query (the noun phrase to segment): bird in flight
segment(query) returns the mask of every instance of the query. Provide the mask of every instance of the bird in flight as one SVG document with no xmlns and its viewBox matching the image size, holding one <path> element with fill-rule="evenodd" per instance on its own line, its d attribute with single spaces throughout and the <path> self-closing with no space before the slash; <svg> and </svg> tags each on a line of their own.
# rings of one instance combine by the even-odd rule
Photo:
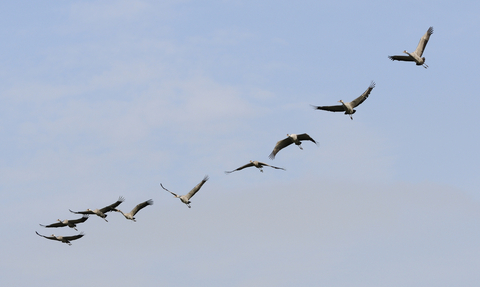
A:
<svg viewBox="0 0 480 287">
<path fill-rule="evenodd" d="M 201 182 L 194 187 L 190 192 L 185 195 L 182 195 L 180 196 L 172 192 L 167 189 L 160 183 L 161 187 L 173 195 L 177 198 L 178 198 L 190 208 L 191 208 L 190 203 L 190 198 L 194 196 L 200 189 L 203 185 L 209 178 L 208 175 L 206 175 Z"/>
<path fill-rule="evenodd" d="M 406 55 L 399 55 L 389 56 L 387 57 L 393 61 L 397 60 L 400 61 L 412 61 L 416 63 L 416 65 L 421 65 L 425 68 L 428 68 L 428 65 L 425 64 L 425 57 L 422 57 L 425 48 L 428 42 L 430 37 L 433 33 L 433 27 L 429 27 L 429 28 L 426 33 L 422 36 L 419 42 L 415 51 L 411 53 L 410 53 L 405 50 L 404 51 Z"/>
<path fill-rule="evenodd" d="M 365 92 L 354 100 L 350 102 L 345 103 L 344 101 L 340 100 L 341 105 L 327 106 L 316 106 L 312 105 L 313 108 L 319 110 L 324 110 L 334 112 L 345 112 L 346 116 L 348 114 L 353 121 L 353 119 L 352 115 L 357 111 L 354 108 L 358 106 L 366 100 L 371 92 L 375 86 L 375 82 L 373 80 L 370 85 Z"/>
<path fill-rule="evenodd" d="M 118 200 L 114 203 L 103 208 L 99 209 L 93 209 L 95 210 L 88 209 L 85 211 L 80 211 L 76 212 L 71 210 L 69 211 L 76 214 L 95 214 L 103 219 L 108 222 L 108 220 L 106 220 L 107 215 L 106 214 L 107 212 L 114 211 L 114 209 L 124 201 L 124 198 L 120 196 Z"/>
<path fill-rule="evenodd" d="M 36 234 L 47 239 L 53 240 L 60 241 L 69 245 L 72 245 L 70 241 L 72 241 L 80 238 L 84 236 L 84 234 L 83 232 L 77 235 L 71 236 L 55 236 L 53 233 L 52 236 L 46 236 L 42 235 L 37 232 L 36 233 Z"/>
<path fill-rule="evenodd" d="M 308 134 L 304 133 L 305 134 L 287 134 L 287 138 L 284 139 L 277 142 L 273 150 L 269 156 L 269 158 L 273 160 L 278 152 L 282 149 L 294 143 L 302 150 L 301 141 L 307 141 L 305 140 L 311 141 L 316 144 L 317 144 L 315 140 L 311 138 Z"/>
<path fill-rule="evenodd" d="M 262 162 L 250 160 L 250 163 L 248 163 L 234 170 L 230 171 L 226 171 L 224 172 L 228 174 L 232 172 L 242 170 L 242 169 L 254 166 L 260 170 L 260 172 L 263 172 L 263 166 L 267 166 L 277 169 L 285 170 L 284 168 L 278 167 L 273 166 Z"/>
<path fill-rule="evenodd" d="M 127 213 L 122 212 L 120 209 L 113 209 L 113 211 L 119 212 L 123 214 L 126 219 L 133 220 L 135 223 L 136 221 L 134 217 L 136 213 L 145 207 L 149 205 L 153 205 L 153 200 L 149 199 L 151 200 L 148 200 L 139 204 L 132 209 L 131 212 Z"/>
<path fill-rule="evenodd" d="M 89 216 L 88 214 L 84 214 L 81 218 L 72 220 L 64 220 L 62 221 L 59 219 L 56 220 L 60 222 L 58 222 L 48 225 L 43 225 L 41 224 L 39 225 L 47 228 L 54 228 L 67 226 L 76 230 L 77 231 L 78 231 L 76 228 L 76 224 L 82 223 L 86 221 L 87 220 Z"/>
</svg>

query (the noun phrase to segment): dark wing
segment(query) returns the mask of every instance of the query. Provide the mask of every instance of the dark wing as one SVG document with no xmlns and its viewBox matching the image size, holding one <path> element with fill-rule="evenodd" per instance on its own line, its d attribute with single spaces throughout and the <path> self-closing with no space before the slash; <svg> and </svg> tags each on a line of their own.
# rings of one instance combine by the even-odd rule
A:
<svg viewBox="0 0 480 287">
<path fill-rule="evenodd" d="M 71 223 L 76 224 L 85 222 L 89 217 L 88 215 L 83 215 L 83 217 L 78 219 L 70 220 L 68 221 Z"/>
<path fill-rule="evenodd" d="M 37 235 L 38 235 L 47 239 L 54 240 L 58 240 L 56 237 L 52 236 L 46 236 L 42 235 L 35 231 Z"/>
<path fill-rule="evenodd" d="M 188 200 L 195 195 L 196 191 L 197 193 L 198 191 L 209 178 L 207 174 L 199 184 L 198 184 L 187 194 L 185 196 L 187 199 Z"/>
<path fill-rule="evenodd" d="M 354 108 L 356 107 L 365 101 L 368 97 L 370 93 L 375 86 L 375 82 L 373 80 L 370 85 L 364 93 L 360 96 L 351 102 L 350 101 L 350 105 Z"/>
<path fill-rule="evenodd" d="M 325 106 L 317 106 L 311 105 L 314 109 L 323 110 L 334 112 L 344 112 L 345 110 L 344 106 L 343 105 Z"/>
<path fill-rule="evenodd" d="M 114 203 L 99 210 L 104 213 L 112 211 L 114 209 L 124 201 L 124 199 L 121 195 L 118 200 Z"/>
<path fill-rule="evenodd" d="M 279 169 L 286 170 L 286 169 L 279 167 L 274 166 L 261 162 L 259 162 L 260 165 L 267 166 L 271 167 L 275 169 Z"/>
<path fill-rule="evenodd" d="M 176 197 L 178 197 L 178 195 L 170 191 L 164 187 L 163 186 L 161 182 L 160 184 L 162 188 L 170 193 Z"/>
<path fill-rule="evenodd" d="M 84 236 L 84 233 L 83 232 L 77 235 L 71 236 L 63 236 L 63 240 L 64 239 L 68 241 L 70 241 L 78 239 Z"/>
<path fill-rule="evenodd" d="M 77 214 L 85 214 L 83 215 L 88 214 L 94 214 L 94 212 L 92 211 L 80 211 L 76 212 L 69 209 L 70 212 Z"/>
<path fill-rule="evenodd" d="M 387 57 L 393 61 L 397 60 L 400 61 L 415 61 L 414 58 L 408 55 L 396 55 L 392 56 L 389 56 Z"/>
<path fill-rule="evenodd" d="M 422 36 L 416 49 L 415 52 L 419 57 L 421 57 L 428 42 L 430 37 L 433 33 L 433 27 L 429 27 L 429 28 L 426 33 Z"/>
<path fill-rule="evenodd" d="M 269 156 L 269 158 L 273 160 L 278 152 L 282 149 L 288 146 L 294 142 L 289 138 L 291 137 L 288 137 L 284 139 L 277 142 L 272 152 Z"/>
<path fill-rule="evenodd" d="M 306 140 L 311 141 L 316 144 L 317 144 L 317 142 L 307 134 L 305 133 L 303 134 L 299 134 L 297 135 L 297 139 L 301 141 L 305 141 Z"/>
<path fill-rule="evenodd" d="M 232 173 L 232 172 L 241 170 L 248 167 L 254 166 L 254 164 L 250 162 L 250 163 L 244 165 L 234 170 L 230 171 L 225 171 L 225 173 Z"/>
<path fill-rule="evenodd" d="M 149 200 L 139 204 L 135 207 L 133 208 L 131 212 L 132 216 L 133 216 L 140 210 L 149 205 L 153 205 L 153 200 L 151 199 Z"/>
<path fill-rule="evenodd" d="M 39 224 L 41 226 L 48 228 L 54 228 L 68 226 L 62 222 L 57 222 L 49 225 L 45 225 Z"/>
</svg>

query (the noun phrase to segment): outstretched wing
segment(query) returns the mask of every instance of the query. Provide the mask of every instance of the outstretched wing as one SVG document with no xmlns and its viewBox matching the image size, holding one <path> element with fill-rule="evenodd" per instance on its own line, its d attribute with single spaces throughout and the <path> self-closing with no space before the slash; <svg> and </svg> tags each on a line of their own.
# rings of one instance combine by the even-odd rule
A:
<svg viewBox="0 0 480 287">
<path fill-rule="evenodd" d="M 360 96 L 351 102 L 350 101 L 350 105 L 351 105 L 353 109 L 365 101 L 368 97 L 370 93 L 373 89 L 375 87 L 375 83 L 373 80 L 370 85 L 364 93 Z"/>
<path fill-rule="evenodd" d="M 305 141 L 306 140 L 311 141 L 316 144 L 317 144 L 317 142 L 307 134 L 305 133 L 303 134 L 299 134 L 297 135 L 297 139 L 301 141 Z"/>
<path fill-rule="evenodd" d="M 71 236 L 63 236 L 63 240 L 64 239 L 68 241 L 70 241 L 78 239 L 84 236 L 84 233 L 83 232 L 77 235 Z"/>
<path fill-rule="evenodd" d="M 144 202 L 139 204 L 133 208 L 131 212 L 132 216 L 133 216 L 140 210 L 149 205 L 153 205 L 153 200 L 151 199 L 149 200 L 148 200 Z"/>
<path fill-rule="evenodd" d="M 83 215 L 82 217 L 78 219 L 70 220 L 68 221 L 74 224 L 82 223 L 86 221 L 89 217 L 88 215 Z"/>
<path fill-rule="evenodd" d="M 73 211 L 69 209 L 69 211 L 75 214 L 84 214 L 82 215 L 91 214 L 95 214 L 94 212 L 90 210 L 88 211 L 77 211 L 79 212 Z"/>
<path fill-rule="evenodd" d="M 63 224 L 63 222 L 57 222 L 49 225 L 44 225 L 40 224 L 38 225 L 48 228 L 52 228 L 63 227 L 67 225 Z"/>
<path fill-rule="evenodd" d="M 389 56 L 387 57 L 393 61 L 397 60 L 400 61 L 415 61 L 414 58 L 409 55 L 396 55 L 392 56 Z"/>
<path fill-rule="evenodd" d="M 187 194 L 185 196 L 187 199 L 188 200 L 195 195 L 198 191 L 209 178 L 207 174 L 199 184 L 198 184 Z"/>
<path fill-rule="evenodd" d="M 37 235 L 38 235 L 47 239 L 54 240 L 58 240 L 56 237 L 52 236 L 46 236 L 42 235 L 35 231 Z"/>
<path fill-rule="evenodd" d="M 325 106 L 318 106 L 310 105 L 315 109 L 328 111 L 335 112 L 344 112 L 345 110 L 344 106 L 343 105 Z"/>
<path fill-rule="evenodd" d="M 170 191 L 163 186 L 161 182 L 160 184 L 162 188 L 170 193 L 176 197 L 178 197 L 178 195 Z"/>
<path fill-rule="evenodd" d="M 429 27 L 429 28 L 426 33 L 422 36 L 416 49 L 414 52 L 420 57 L 421 57 L 428 42 L 430 37 L 433 33 L 433 27 Z"/>
<path fill-rule="evenodd" d="M 276 169 L 287 170 L 284 168 L 274 166 L 261 162 L 259 162 L 260 165 L 272 167 L 272 168 Z"/>
<path fill-rule="evenodd" d="M 230 171 L 225 171 L 225 173 L 232 173 L 232 172 L 241 170 L 248 167 L 254 166 L 254 164 L 250 162 L 251 163 L 248 163 L 234 170 Z"/>
<path fill-rule="evenodd" d="M 124 201 L 124 199 L 121 195 L 118 200 L 114 203 L 99 210 L 104 213 L 109 212 L 114 210 L 112 209 L 114 209 Z"/>
<path fill-rule="evenodd" d="M 288 137 L 284 139 L 277 142 L 273 150 L 269 156 L 269 158 L 273 160 L 278 152 L 282 149 L 288 146 L 294 142 L 289 138 L 291 137 Z"/>
</svg>

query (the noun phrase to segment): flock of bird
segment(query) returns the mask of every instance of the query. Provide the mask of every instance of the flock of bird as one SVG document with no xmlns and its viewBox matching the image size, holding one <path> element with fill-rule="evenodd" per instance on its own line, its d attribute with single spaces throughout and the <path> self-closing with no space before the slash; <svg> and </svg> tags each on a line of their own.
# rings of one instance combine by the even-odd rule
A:
<svg viewBox="0 0 480 287">
<path fill-rule="evenodd" d="M 148 200 L 137 205 L 127 214 L 117 208 L 125 199 L 121 196 L 116 202 L 100 209 L 87 209 L 84 211 L 69 211 L 75 214 L 82 214 L 82 218 L 70 220 L 63 220 L 57 219 L 57 222 L 47 225 L 40 225 L 46 228 L 57 228 L 67 226 L 76 230 L 77 224 L 83 223 L 93 214 L 102 218 L 107 222 L 107 213 L 114 211 L 120 213 L 127 219 L 136 222 L 135 215 L 142 209 L 153 204 L 153 200 Z M 364 102 L 368 97 L 375 86 L 375 82 L 372 81 L 370 85 L 364 93 L 352 101 L 346 103 L 340 99 L 340 105 L 326 106 L 316 106 L 312 105 L 313 109 L 335 112 L 343 112 L 353 120 L 352 115 L 357 111 L 354 109 Z M 425 57 L 422 57 L 425 48 L 433 31 L 433 27 L 429 27 L 427 31 L 421 38 L 415 51 L 411 53 L 404 50 L 405 55 L 401 55 L 387 56 L 393 61 L 410 61 L 415 62 L 417 66 L 429 67 L 425 63 Z M 317 142 L 307 134 L 287 134 L 287 137 L 277 142 L 273 150 L 268 157 L 273 160 L 279 151 L 292 144 L 296 145 L 302 150 L 301 141 L 310 141 L 317 144 Z M 167 189 L 160 183 L 160 186 L 175 197 L 179 199 L 190 208 L 191 199 L 209 179 L 208 175 L 189 192 L 185 195 L 179 195 Z M 286 170 L 284 168 L 273 166 L 262 162 L 249 160 L 250 162 L 231 171 L 225 171 L 226 174 L 242 170 L 249 167 L 255 167 L 263 173 L 263 167 L 266 166 L 276 169 Z M 36 232 L 36 234 L 47 239 L 59 241 L 71 245 L 71 241 L 81 238 L 85 235 L 82 231 L 79 235 L 68 236 L 56 236 L 53 234 L 50 236 L 45 236 Z"/>
<path fill-rule="evenodd" d="M 119 199 L 114 203 L 100 209 L 87 209 L 84 211 L 69 211 L 75 214 L 80 214 L 84 215 L 79 219 L 67 220 L 63 220 L 57 219 L 58 222 L 47 225 L 39 224 L 47 228 L 54 228 L 63 227 L 67 226 L 74 229 L 78 231 L 76 228 L 77 224 L 85 222 L 89 217 L 89 215 L 94 214 L 102 218 L 107 222 L 107 212 L 115 211 L 123 214 L 126 219 L 136 222 L 135 217 L 136 213 L 145 207 L 154 203 L 151 199 L 141 203 L 135 206 L 129 213 L 125 213 L 116 207 L 124 201 L 124 197 L 119 197 Z M 37 235 L 38 235 L 51 240 L 56 240 L 71 245 L 70 241 L 78 239 L 84 236 L 83 232 L 77 235 L 71 236 L 56 236 L 53 234 L 50 236 L 45 236 L 40 234 L 36 231 Z"/>
</svg>

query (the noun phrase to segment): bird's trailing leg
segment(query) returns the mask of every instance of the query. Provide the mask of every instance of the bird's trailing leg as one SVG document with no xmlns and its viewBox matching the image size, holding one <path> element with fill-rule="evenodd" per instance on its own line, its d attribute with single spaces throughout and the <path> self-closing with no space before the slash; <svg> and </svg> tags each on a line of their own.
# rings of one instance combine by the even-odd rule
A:
<svg viewBox="0 0 480 287">
<path fill-rule="evenodd" d="M 353 120 L 353 117 L 350 113 L 349 117 L 350 115 L 351 120 Z"/>
<path fill-rule="evenodd" d="M 72 228 L 77 231 L 79 231 L 74 227 Z"/>
<path fill-rule="evenodd" d="M 303 147 L 300 145 L 297 146 L 302 150 L 303 150 Z"/>
<path fill-rule="evenodd" d="M 423 65 L 423 66 L 426 70 L 428 67 L 428 65 L 424 64 Z"/>
<path fill-rule="evenodd" d="M 107 223 L 109 221 L 105 219 L 107 218 L 103 218 Z"/>
</svg>

